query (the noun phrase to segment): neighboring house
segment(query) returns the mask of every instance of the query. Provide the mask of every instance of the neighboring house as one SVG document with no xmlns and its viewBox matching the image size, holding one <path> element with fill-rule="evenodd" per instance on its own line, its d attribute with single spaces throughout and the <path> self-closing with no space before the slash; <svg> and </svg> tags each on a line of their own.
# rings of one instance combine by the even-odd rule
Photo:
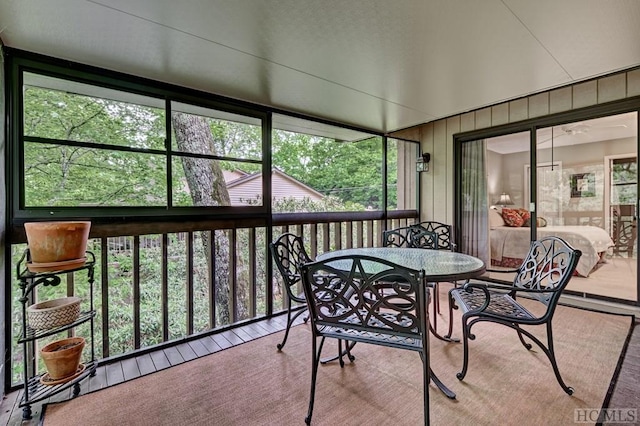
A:
<svg viewBox="0 0 640 426">
<path fill-rule="evenodd" d="M 253 203 L 258 198 L 262 198 L 262 173 L 258 173 L 248 174 L 237 170 L 235 171 L 224 171 L 224 175 L 232 206 L 247 205 Z M 283 172 L 274 168 L 272 171 L 272 196 L 274 200 L 288 198 L 292 198 L 301 200 L 306 198 L 312 201 L 319 201 L 323 199 L 324 195 L 306 185 Z"/>
</svg>

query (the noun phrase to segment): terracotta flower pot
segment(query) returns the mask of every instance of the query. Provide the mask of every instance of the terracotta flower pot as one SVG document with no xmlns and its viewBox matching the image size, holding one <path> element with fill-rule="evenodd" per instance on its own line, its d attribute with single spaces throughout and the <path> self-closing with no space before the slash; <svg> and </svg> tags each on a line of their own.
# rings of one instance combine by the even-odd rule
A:
<svg viewBox="0 0 640 426">
<path fill-rule="evenodd" d="M 86 342 L 84 338 L 80 337 L 73 337 L 55 341 L 48 344 L 41 349 L 40 354 L 45 364 L 48 373 L 51 379 L 56 380 L 71 376 L 75 374 L 79 366 L 82 352 Z"/>
<path fill-rule="evenodd" d="M 87 221 L 61 221 L 59 222 L 30 222 L 24 224 L 27 237 L 28 245 L 32 262 L 38 264 L 43 264 L 73 260 L 83 258 L 85 255 L 91 222 Z"/>
</svg>

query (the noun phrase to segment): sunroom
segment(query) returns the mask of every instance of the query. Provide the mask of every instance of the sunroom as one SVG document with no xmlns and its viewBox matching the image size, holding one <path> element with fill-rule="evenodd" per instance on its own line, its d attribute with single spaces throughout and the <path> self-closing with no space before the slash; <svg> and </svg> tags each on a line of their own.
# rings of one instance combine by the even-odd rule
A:
<svg viewBox="0 0 640 426">
<path fill-rule="evenodd" d="M 567 17 L 569 4 L 530 5 L 519 1 L 450 4 L 410 1 L 400 5 L 287 3 L 194 6 L 110 1 L 70 1 L 55 6 L 36 1 L 0 5 L 0 36 L 3 54 L 3 255 L 0 261 L 4 285 L 4 394 L 19 394 L 26 377 L 44 371 L 38 350 L 57 335 L 27 346 L 21 342 L 22 306 L 57 297 L 74 296 L 92 300 L 97 315 L 74 332 L 88 336 L 105 378 L 97 388 L 130 379 L 127 364 L 144 376 L 144 361 L 164 352 L 169 365 L 284 330 L 289 302 L 281 278 L 271 259 L 269 244 L 286 231 L 302 236 L 312 258 L 327 252 L 354 247 L 380 247 L 384 231 L 428 220 L 451 224 L 457 251 L 479 258 L 492 270 L 484 278 L 511 282 L 510 267 L 521 263 L 531 241 L 546 235 L 561 235 L 584 253 L 565 293 L 563 304 L 634 315 L 639 311 L 636 236 L 638 127 L 640 104 L 640 55 L 637 46 L 639 6 L 629 2 L 612 8 L 594 4 Z M 20 302 L 19 274 L 27 264 L 25 222 L 91 221 L 88 250 L 95 259 L 93 284 L 81 272 L 62 274 L 60 285 L 40 289 Z M 577 23 L 577 17 L 616 29 L 615 37 Z M 510 211 L 527 211 L 529 225 L 509 223 Z M 35 421 L 42 403 L 71 398 L 71 389 L 33 406 Z M 8 423 L 24 415 L 18 401 Z M 447 324 L 445 307 L 437 319 Z M 473 30 L 474 40 L 459 35 Z M 197 352 L 206 340 L 211 346 Z"/>
</svg>

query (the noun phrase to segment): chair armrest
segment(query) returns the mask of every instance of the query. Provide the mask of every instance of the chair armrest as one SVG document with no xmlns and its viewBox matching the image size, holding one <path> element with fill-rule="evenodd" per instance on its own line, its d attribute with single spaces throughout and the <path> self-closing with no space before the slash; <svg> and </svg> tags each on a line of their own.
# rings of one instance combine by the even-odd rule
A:
<svg viewBox="0 0 640 426">
<path fill-rule="evenodd" d="M 488 290 L 492 289 L 501 290 L 509 292 L 510 291 L 518 289 L 511 284 L 504 284 L 491 282 L 487 282 L 476 280 L 472 280 L 474 281 L 469 281 L 463 285 L 463 289 L 469 286 L 473 288 L 478 288 L 482 287 Z"/>
<path fill-rule="evenodd" d="M 479 307 L 475 309 L 469 310 L 475 312 L 480 312 L 485 310 L 489 306 L 491 299 L 491 295 L 488 289 L 489 285 L 485 283 L 478 283 L 468 282 L 461 288 L 468 293 L 472 293 L 476 290 L 479 290 L 484 293 L 484 300 L 483 304 Z M 456 289 L 450 290 L 452 291 Z"/>
<path fill-rule="evenodd" d="M 537 294 L 552 293 L 558 291 L 558 288 L 536 289 L 532 289 L 517 287 L 510 284 L 506 284 L 483 282 L 478 282 L 476 279 L 476 282 L 470 282 L 464 285 L 462 289 L 466 289 L 469 285 L 470 288 L 482 288 L 488 290 L 500 290 L 512 293 L 522 293 Z"/>
</svg>

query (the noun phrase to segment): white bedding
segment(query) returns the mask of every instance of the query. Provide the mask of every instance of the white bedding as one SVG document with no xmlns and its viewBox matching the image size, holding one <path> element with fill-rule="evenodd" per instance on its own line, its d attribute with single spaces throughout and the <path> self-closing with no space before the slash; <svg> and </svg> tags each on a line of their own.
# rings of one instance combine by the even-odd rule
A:
<svg viewBox="0 0 640 426">
<path fill-rule="evenodd" d="M 614 245 L 613 241 L 604 229 L 593 226 L 550 226 L 537 228 L 539 238 L 547 236 L 557 236 L 563 239 L 574 248 L 582 251 L 582 255 L 576 269 L 579 275 L 586 277 L 601 260 L 601 254 Z M 500 262 L 505 257 L 522 259 L 528 252 L 530 245 L 530 228 L 524 227 L 518 227 L 498 226 L 490 231 L 491 245 L 491 259 Z"/>
</svg>

